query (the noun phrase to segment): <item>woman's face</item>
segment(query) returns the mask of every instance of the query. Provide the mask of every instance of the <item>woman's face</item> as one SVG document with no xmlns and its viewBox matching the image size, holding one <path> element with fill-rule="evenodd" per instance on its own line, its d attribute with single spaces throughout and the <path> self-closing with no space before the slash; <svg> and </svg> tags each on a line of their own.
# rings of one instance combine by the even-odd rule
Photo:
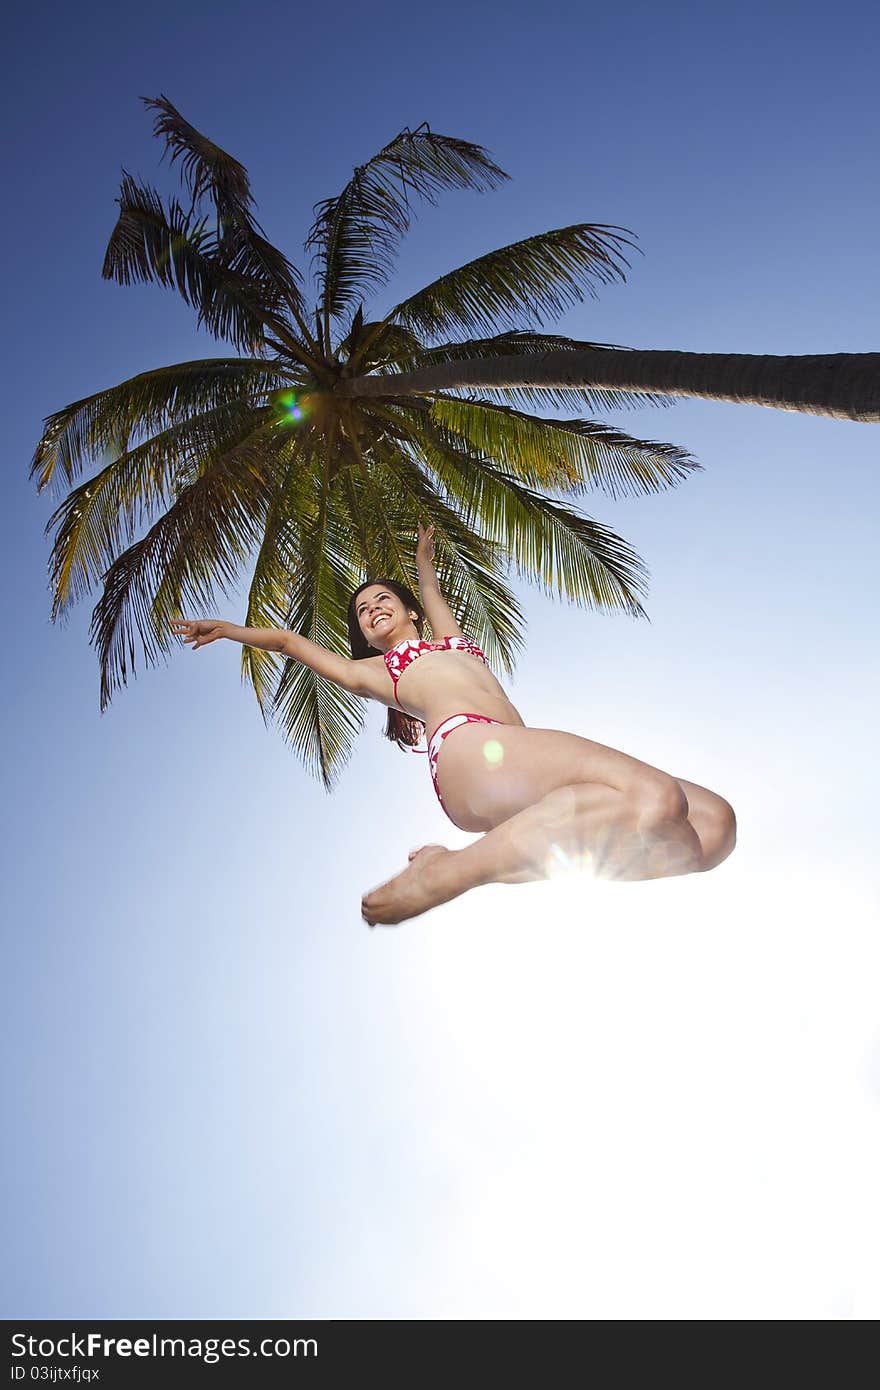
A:
<svg viewBox="0 0 880 1390">
<path fill-rule="evenodd" d="M 378 650 L 385 651 L 412 634 L 413 624 L 411 612 L 396 594 L 379 584 L 368 586 L 357 595 L 355 613 L 361 631 L 367 642 Z"/>
</svg>

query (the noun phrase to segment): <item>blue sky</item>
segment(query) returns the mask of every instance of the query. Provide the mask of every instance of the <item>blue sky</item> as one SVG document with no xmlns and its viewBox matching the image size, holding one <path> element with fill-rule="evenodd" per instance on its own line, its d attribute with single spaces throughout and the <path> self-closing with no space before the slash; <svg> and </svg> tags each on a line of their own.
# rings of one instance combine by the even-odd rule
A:
<svg viewBox="0 0 880 1390">
<path fill-rule="evenodd" d="M 45 526 L 54 504 L 26 476 L 44 414 L 148 367 L 226 350 L 195 330 L 193 314 L 169 292 L 100 280 L 121 167 L 170 188 L 140 95 L 166 94 L 191 121 L 246 163 L 268 234 L 296 258 L 318 201 L 403 126 L 420 123 L 485 144 L 513 180 L 491 196 L 451 195 L 421 216 L 400 257 L 396 297 L 486 249 L 579 220 L 626 226 L 640 241 L 627 277 L 560 321 L 570 335 L 642 347 L 788 354 L 877 350 L 876 10 L 863 4 L 664 5 L 413 6 L 167 5 L 144 8 L 27 6 L 10 20 L 4 81 L 11 214 L 3 223 L 9 358 L 2 592 L 10 658 L 3 705 L 8 818 L 4 840 L 4 1195 L 10 1223 L 2 1302 L 5 1317 L 876 1317 L 880 1103 L 875 795 L 877 428 L 708 401 L 605 417 L 631 432 L 687 446 L 706 469 L 677 490 L 645 500 L 586 499 L 585 510 L 626 536 L 651 568 L 650 624 L 568 608 L 522 587 L 529 640 L 510 692 L 527 723 L 573 730 L 723 793 L 739 812 L 738 851 L 713 875 L 633 886 L 564 882 L 484 889 L 396 931 L 368 933 L 359 917 L 360 892 L 395 873 L 414 844 L 467 842 L 442 819 L 424 765 L 384 743 L 377 708 L 337 791 L 329 798 L 261 720 L 233 644 L 219 644 L 140 674 L 101 717 L 87 598 L 64 627 L 50 625 Z M 216 613 L 240 622 L 243 609 L 219 598 Z"/>
</svg>

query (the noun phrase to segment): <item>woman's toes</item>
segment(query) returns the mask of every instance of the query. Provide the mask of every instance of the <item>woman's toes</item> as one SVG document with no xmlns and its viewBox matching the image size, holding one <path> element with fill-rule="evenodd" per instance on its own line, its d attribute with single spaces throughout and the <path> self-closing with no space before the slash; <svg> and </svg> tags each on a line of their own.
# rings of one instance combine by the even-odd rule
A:
<svg viewBox="0 0 880 1390">
<path fill-rule="evenodd" d="M 362 900 L 361 909 L 361 914 L 363 919 L 369 927 L 374 927 L 377 923 L 377 919 L 376 914 L 380 907 L 380 903 L 376 901 L 378 896 L 375 892 L 365 896 Z"/>
<path fill-rule="evenodd" d="M 431 864 L 436 857 L 450 853 L 443 846 L 431 845 L 414 852 L 406 869 L 389 881 L 362 898 L 362 915 L 369 925 L 395 925 L 430 909 L 444 899 L 431 881 Z"/>
</svg>

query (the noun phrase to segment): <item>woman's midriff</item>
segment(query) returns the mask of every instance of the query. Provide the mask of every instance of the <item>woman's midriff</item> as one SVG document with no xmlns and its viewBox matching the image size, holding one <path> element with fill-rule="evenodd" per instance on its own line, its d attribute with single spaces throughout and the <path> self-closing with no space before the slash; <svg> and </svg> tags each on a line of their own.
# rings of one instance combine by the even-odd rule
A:
<svg viewBox="0 0 880 1390">
<path fill-rule="evenodd" d="M 502 688 L 490 671 L 475 657 L 463 653 L 446 652 L 426 655 L 401 675 L 398 685 L 398 702 L 408 713 L 424 722 L 428 736 L 449 716 L 463 712 L 480 714 L 505 724 L 524 725 L 520 714 L 507 698 Z"/>
</svg>

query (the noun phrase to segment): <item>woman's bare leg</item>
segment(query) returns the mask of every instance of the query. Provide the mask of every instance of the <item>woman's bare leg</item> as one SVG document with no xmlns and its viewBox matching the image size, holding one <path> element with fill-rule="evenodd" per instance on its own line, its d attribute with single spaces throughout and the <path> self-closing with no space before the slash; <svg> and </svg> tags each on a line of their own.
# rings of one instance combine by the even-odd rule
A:
<svg viewBox="0 0 880 1390">
<path fill-rule="evenodd" d="M 703 856 L 702 872 L 713 869 L 729 857 L 736 845 L 737 824 L 733 806 L 716 793 L 684 779 L 678 778 L 679 784 L 685 792 L 689 804 L 688 817 L 700 840 Z"/>
<path fill-rule="evenodd" d="M 707 871 L 717 866 L 731 854 L 736 844 L 736 818 L 732 806 L 716 793 L 682 778 L 676 778 L 685 793 L 688 803 L 688 820 L 696 832 L 701 846 L 703 860 L 702 871 Z M 444 850 L 445 846 L 433 844 L 410 852 L 409 857 L 410 861 L 425 850 Z"/>
<path fill-rule="evenodd" d="M 547 877 L 559 863 L 579 863 L 599 877 L 632 880 L 687 874 L 708 867 L 698 833 L 688 819 L 689 803 L 682 783 L 655 768 L 614 749 L 556 731 L 470 725 L 447 740 L 438 770 L 444 801 L 461 828 L 486 831 L 481 840 L 455 852 L 432 845 L 415 856 L 407 870 L 363 899 L 362 912 L 369 924 L 402 922 L 483 883 L 524 882 Z M 719 820 L 712 803 L 728 805 L 706 789 L 691 785 L 706 825 Z"/>
<path fill-rule="evenodd" d="M 695 872 L 703 867 L 699 840 L 683 809 L 676 814 L 640 816 L 619 792 L 590 783 L 560 788 L 460 850 L 452 851 L 433 845 L 415 855 L 407 870 L 363 899 L 362 914 L 369 924 L 394 924 L 444 903 L 475 887 L 490 883 L 521 883 L 547 878 L 558 865 L 579 865 L 598 877 L 623 880 L 641 880 Z"/>
</svg>

